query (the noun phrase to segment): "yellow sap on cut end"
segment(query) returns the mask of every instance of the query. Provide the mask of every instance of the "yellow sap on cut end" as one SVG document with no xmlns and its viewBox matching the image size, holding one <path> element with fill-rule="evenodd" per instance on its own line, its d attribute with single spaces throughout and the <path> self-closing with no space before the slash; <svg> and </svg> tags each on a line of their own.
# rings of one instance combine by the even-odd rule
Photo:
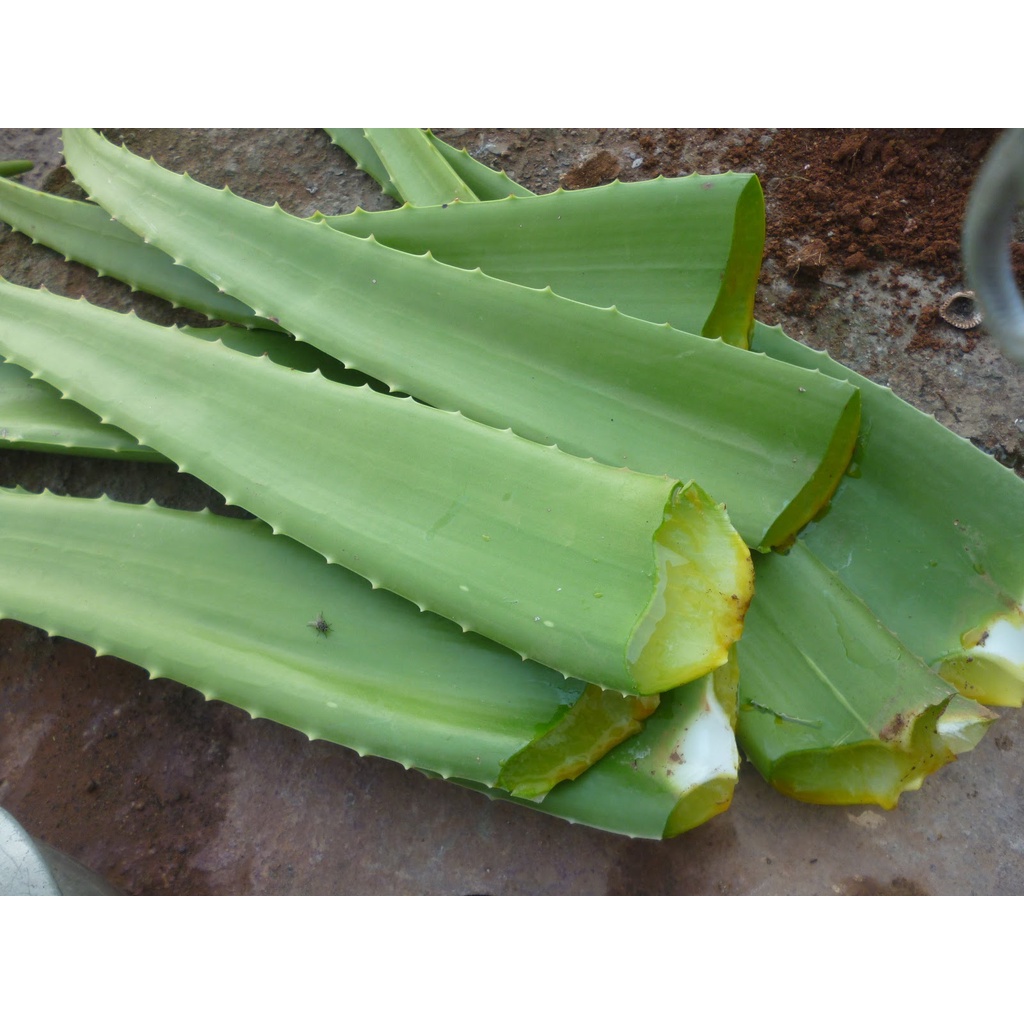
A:
<svg viewBox="0 0 1024 1024">
<path fill-rule="evenodd" d="M 679 486 L 673 493 L 663 522 L 653 537 L 657 579 L 654 597 L 631 637 L 627 661 L 639 694 L 659 693 L 700 677 L 727 661 L 729 649 L 741 636 L 744 617 L 753 595 L 754 578 L 750 552 L 729 521 L 726 511 L 693 483 Z"/>
</svg>

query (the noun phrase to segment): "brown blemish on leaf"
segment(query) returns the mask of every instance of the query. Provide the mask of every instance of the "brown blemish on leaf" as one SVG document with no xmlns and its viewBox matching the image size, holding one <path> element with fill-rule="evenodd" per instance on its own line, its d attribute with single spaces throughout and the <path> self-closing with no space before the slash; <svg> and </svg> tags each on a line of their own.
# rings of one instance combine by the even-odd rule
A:
<svg viewBox="0 0 1024 1024">
<path fill-rule="evenodd" d="M 879 739 L 887 743 L 893 741 L 903 733 L 909 724 L 907 718 L 900 711 L 879 731 Z"/>
</svg>

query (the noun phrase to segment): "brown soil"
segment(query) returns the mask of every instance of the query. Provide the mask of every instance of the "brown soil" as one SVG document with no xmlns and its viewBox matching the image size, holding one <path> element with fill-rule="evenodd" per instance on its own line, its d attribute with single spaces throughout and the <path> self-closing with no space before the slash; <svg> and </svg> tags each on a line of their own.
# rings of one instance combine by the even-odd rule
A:
<svg viewBox="0 0 1024 1024">
<path fill-rule="evenodd" d="M 111 658 L 96 659 L 88 649 L 7 620 L 0 627 L 0 800 L 34 834 L 77 858 L 129 893 L 440 892 L 547 893 L 886 892 L 1023 892 L 1024 865 L 1011 840 L 1022 829 L 1021 716 L 1009 715 L 993 729 L 994 742 L 947 769 L 891 816 L 798 805 L 779 797 L 745 769 L 732 811 L 673 844 L 645 844 L 582 829 L 434 782 L 249 716 Z M 757 313 L 885 384 L 1014 467 L 1024 465 L 1020 420 L 1024 378 L 979 331 L 958 331 L 937 315 L 942 301 L 962 286 L 958 236 L 969 184 L 995 133 L 988 130 L 529 130 L 459 129 L 437 133 L 536 190 L 730 170 L 757 172 L 767 195 L 768 238 Z M 119 132 L 114 137 L 174 168 L 302 215 L 391 205 L 320 132 Z M 210 492 L 170 470 L 0 452 L 0 483 L 84 494 L 109 493 L 187 508 L 217 502 Z M 92 297 L 166 321 L 178 316 L 168 306 L 96 278 L 0 227 L 0 268 L 10 279 Z M 65 173 L 54 171 L 47 188 L 74 193 Z M 963 856 L 967 833 L 974 854 Z M 0 159 L 17 152 L 0 145 Z"/>
</svg>

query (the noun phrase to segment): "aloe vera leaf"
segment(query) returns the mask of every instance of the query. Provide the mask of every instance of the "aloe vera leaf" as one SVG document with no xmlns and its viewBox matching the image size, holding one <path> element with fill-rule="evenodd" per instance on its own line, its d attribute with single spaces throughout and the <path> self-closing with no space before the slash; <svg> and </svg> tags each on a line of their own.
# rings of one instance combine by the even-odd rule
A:
<svg viewBox="0 0 1024 1024">
<path fill-rule="evenodd" d="M 0 287 L 0 344 L 3 354 L 163 454 L 275 528 L 385 587 L 562 672 L 626 692 L 654 693 L 697 677 L 724 661 L 740 630 L 752 587 L 749 554 L 722 510 L 695 485 L 634 473 L 568 455 L 448 412 L 300 373 L 110 311 L 4 282 Z"/>
<path fill-rule="evenodd" d="M 874 611 L 882 623 L 911 650 L 968 696 L 989 704 L 1022 706 L 1024 689 L 1024 482 L 989 456 L 885 389 L 773 328 L 757 324 L 753 345 L 775 358 L 802 365 L 857 385 L 863 397 L 863 434 L 852 475 L 842 483 L 827 513 L 801 535 L 808 548 Z"/>
<path fill-rule="evenodd" d="M 331 226 L 412 253 L 430 252 L 437 260 L 467 269 L 482 268 L 487 275 L 534 287 L 550 287 L 559 295 L 600 306 L 614 294 L 616 307 L 627 314 L 749 348 L 754 296 L 765 239 L 763 194 L 756 176 L 731 174 L 655 180 L 624 187 L 622 183 L 544 197 L 546 206 L 471 204 L 461 208 L 477 212 L 463 215 L 457 205 L 441 209 L 445 192 L 434 191 L 422 206 L 384 212 L 382 217 L 359 210 L 352 214 L 325 218 Z M 482 199 L 535 198 L 532 192 L 427 132 L 428 139 Z"/>
<path fill-rule="evenodd" d="M 97 415 L 75 403 L 62 400 L 59 392 L 44 381 L 33 379 L 28 371 L 13 363 L 0 359 L 0 446 L 28 450 L 111 458 L 135 459 L 143 461 L 163 461 L 163 457 L 118 428 L 102 423 Z"/>
<path fill-rule="evenodd" d="M 560 191 L 525 201 L 518 198 L 476 204 L 405 208 L 369 213 L 363 211 L 323 218 L 332 227 L 413 254 L 429 253 L 441 262 L 534 288 L 549 287 L 561 296 L 597 306 L 608 306 L 613 295 L 616 309 L 625 314 L 747 347 L 753 324 L 753 304 L 764 242 L 764 196 L 754 175 L 723 174 L 610 185 L 572 192 Z"/>
<path fill-rule="evenodd" d="M 33 169 L 34 163 L 28 160 L 17 160 L 12 160 L 0 161 L 0 178 L 7 178 L 25 173 Z"/>
<path fill-rule="evenodd" d="M 479 200 L 483 201 L 500 200 L 512 195 L 529 197 L 534 194 L 525 187 L 512 180 L 504 170 L 498 171 L 492 169 L 472 157 L 465 148 L 460 150 L 440 139 L 427 129 L 425 135 L 434 147 L 445 159 L 462 180 L 470 187 Z"/>
<path fill-rule="evenodd" d="M 769 547 L 786 541 L 828 499 L 850 456 L 859 419 L 859 396 L 849 385 L 677 331 L 555 296 L 392 250 L 370 239 L 359 239 L 201 185 L 134 157 L 93 133 L 68 130 L 65 152 L 76 173 L 122 220 L 230 291 L 271 311 L 292 333 L 398 389 L 441 408 L 459 409 L 468 416 L 607 463 L 694 480 L 728 506 L 730 517 L 750 547 Z M 737 402 L 735 383 L 743 380 L 743 401 Z"/>
<path fill-rule="evenodd" d="M 324 218 L 331 227 L 409 252 L 431 252 L 440 261 L 533 287 L 551 286 L 559 295 L 596 305 L 606 305 L 613 294 L 620 312 L 747 347 L 753 319 L 753 301 L 764 238 L 763 198 L 756 177 L 729 173 L 716 176 L 694 176 L 549 194 L 537 208 L 508 202 L 402 209 Z M 155 250 L 92 204 L 54 196 L 13 183 L 0 183 L 0 219 L 63 255 L 181 306 L 202 306 L 208 316 L 280 329 L 218 292 L 208 281 Z"/>
<path fill-rule="evenodd" d="M 667 322 L 680 329 L 748 348 L 753 325 L 753 306 L 765 238 L 764 198 L 757 176 L 728 173 L 710 176 L 694 175 L 681 179 L 656 179 L 622 191 L 622 183 L 574 192 L 572 214 L 549 206 L 544 212 L 515 204 L 501 213 L 448 217 L 406 209 L 404 219 L 382 218 L 388 229 L 373 228 L 377 240 L 407 252 L 427 252 L 444 262 L 534 287 L 550 287 L 560 295 L 599 306 L 608 305 L 612 295 L 619 311 L 656 323 Z M 480 199 L 504 199 L 508 194 L 492 169 L 430 135 L 431 141 L 468 182 L 483 181 Z M 371 222 L 364 210 L 328 219 L 332 226 L 366 236 Z M 444 201 L 440 190 L 422 205 L 427 209 Z M 535 195 L 519 185 L 514 194 L 524 199 Z"/>
<path fill-rule="evenodd" d="M 733 660 L 698 681 L 663 694 L 658 709 L 643 724 L 642 731 L 611 750 L 581 776 L 555 786 L 539 804 L 528 804 L 536 809 L 581 824 L 638 838 L 667 839 L 692 829 L 728 809 L 735 789 L 739 760 L 729 707 L 735 704 L 736 672 Z M 525 804 L 497 789 L 487 789 L 468 780 L 451 779 L 494 798 Z"/>
<path fill-rule="evenodd" d="M 326 128 L 325 130 L 336 145 L 345 150 L 355 163 L 357 168 L 370 175 L 380 186 L 382 191 L 400 203 L 406 202 L 401 193 L 391 180 L 385 167 L 373 146 L 367 139 L 362 128 Z"/>
<path fill-rule="evenodd" d="M 886 661 L 866 658 L 853 669 L 833 647 L 834 613 L 824 604 L 804 605 L 799 650 L 794 649 L 791 637 L 792 624 L 762 614 L 764 603 L 785 607 L 800 594 L 790 592 L 787 584 L 808 586 L 811 593 L 835 591 L 861 611 L 855 597 L 827 567 L 797 544 L 808 579 L 796 584 L 791 564 L 765 560 L 775 571 L 760 576 L 759 593 L 740 650 L 761 672 L 760 680 L 744 673 L 744 693 L 748 695 L 747 711 L 771 716 L 768 720 L 746 715 L 745 737 L 753 761 L 782 788 L 800 788 L 804 799 L 845 802 L 861 799 L 890 805 L 904 788 L 915 788 L 928 773 L 977 740 L 984 729 L 982 714 L 973 703 L 956 700 L 918 666 L 916 703 L 904 708 L 905 721 L 914 725 L 905 735 L 847 742 L 848 736 L 829 747 L 820 745 L 820 738 L 795 733 L 794 725 L 816 719 L 823 698 L 845 700 L 845 693 L 864 699 L 864 685 L 877 691 L 877 705 L 868 697 L 862 709 L 869 719 L 883 708 L 891 710 L 885 678 Z M 1000 649 L 980 659 L 975 649 L 944 663 L 944 674 L 951 679 L 966 668 L 974 675 L 974 686 L 961 688 L 969 695 L 985 692 L 989 700 L 1014 693 L 1007 679 L 1007 661 L 1024 662 L 1024 632 L 1008 620 L 1018 621 L 1018 613 L 1012 612 L 989 631 L 977 630 L 975 636 Z M 787 338 L 757 324 L 754 345 L 778 357 L 869 388 L 871 409 L 884 420 L 894 396 Z M 827 536 L 841 507 L 863 532 L 899 537 L 915 536 L 912 522 L 905 530 L 889 532 L 892 524 L 878 521 L 876 506 L 857 480 L 847 482 L 823 521 L 804 531 L 814 537 Z M 890 641 L 885 628 L 871 613 L 861 624 L 865 634 L 853 649 L 876 650 Z M 791 711 L 781 719 L 757 694 L 773 696 L 781 678 Z M 872 565 L 891 602 L 903 591 L 892 586 L 889 563 Z M 865 416 L 865 431 L 871 466 L 879 466 L 869 416 Z M 892 467 L 890 488 L 909 467 L 906 459 Z M 944 617 L 959 604 L 956 593 L 945 594 Z M 861 499 L 856 510 L 842 502 L 845 495 L 857 491 Z M 886 447 L 898 445 L 903 425 L 894 421 L 893 441 Z M 932 423 L 932 433 L 942 428 L 909 409 L 911 418 Z M 613 301 L 619 292 L 610 287 L 601 301 Z M 821 675 L 821 664 L 830 666 L 830 676 Z M 843 547 L 844 563 L 849 563 L 849 546 Z M 917 510 L 908 504 L 906 511 L 912 518 Z M 971 739 L 956 739 L 958 730 Z M 1016 606 L 1011 599 L 1002 608 Z M 968 590 L 977 584 L 967 579 Z"/>
<path fill-rule="evenodd" d="M 529 196 L 533 193 L 510 179 L 504 171 L 495 171 L 471 157 L 466 150 L 459 150 L 439 139 L 427 129 L 422 133 L 433 149 L 442 156 L 460 180 L 481 200 L 497 200 L 513 195 Z M 380 156 L 361 128 L 326 128 L 334 143 L 347 152 L 359 169 L 369 174 L 380 186 L 383 192 L 403 204 L 407 199 L 388 173 Z M 420 197 L 430 205 L 447 202 L 448 189 L 425 193 Z M 433 161 L 433 153 L 424 150 L 429 159 Z"/>
<path fill-rule="evenodd" d="M 767 556 L 757 559 L 758 601 L 752 605 L 743 642 L 737 648 L 740 667 L 739 742 L 747 757 L 776 788 L 803 801 L 839 804 L 872 802 L 892 808 L 903 791 L 917 789 L 929 773 L 977 745 L 995 715 L 961 696 L 879 623 L 873 612 L 799 540 L 786 555 Z"/>
<path fill-rule="evenodd" d="M 254 316 L 251 310 L 217 290 L 205 279 L 182 266 L 109 217 L 101 207 L 44 193 L 10 182 L 0 182 L 0 218 L 38 243 L 46 245 L 65 256 L 126 283 L 136 290 L 145 290 L 178 306 L 189 306 L 214 317 L 249 326 L 187 329 L 199 338 L 202 331 L 212 331 L 230 347 L 256 354 L 266 352 L 274 362 L 304 370 L 319 369 L 327 378 L 347 383 L 377 383 L 366 375 L 345 368 L 341 362 L 308 345 L 295 341 L 273 321 Z"/>
<path fill-rule="evenodd" d="M 377 154 L 390 180 L 408 203 L 415 205 L 433 205 L 440 196 L 443 203 L 477 203 L 478 199 L 471 189 L 433 146 L 430 139 L 419 129 L 399 128 L 363 128 L 365 137 Z"/>
<path fill-rule="evenodd" d="M 903 789 L 918 786 L 925 774 L 951 758 L 963 745 L 948 739 L 956 720 L 976 742 L 983 730 L 979 709 L 964 701 L 951 702 L 950 692 L 917 665 L 917 692 L 901 696 L 903 720 L 914 725 L 906 735 L 833 740 L 833 746 L 815 746 L 821 739 L 793 734 L 793 722 L 747 716 L 744 735 L 754 761 L 781 789 L 799 789 L 804 799 L 846 802 L 860 799 L 891 805 Z M 825 604 L 804 605 L 799 653 L 792 648 L 792 624 L 763 613 L 762 604 L 786 608 L 795 597 L 788 586 L 808 586 L 810 594 L 835 590 L 856 606 L 856 600 L 827 567 L 799 550 L 808 578 L 795 584 L 790 563 L 766 562 L 776 571 L 759 576 L 759 595 L 740 646 L 745 665 L 753 663 L 756 671 L 744 673 L 744 694 L 751 694 L 746 708 L 766 714 L 765 691 L 772 699 L 779 679 L 785 679 L 791 719 L 814 718 L 824 701 L 852 693 L 864 716 L 877 718 L 881 709 L 891 710 L 885 659 L 865 658 L 854 667 L 835 651 L 832 639 L 834 611 Z M 838 520 L 848 524 L 839 556 L 829 564 L 849 568 L 851 556 L 850 536 L 892 538 L 887 546 L 906 553 L 906 537 L 914 536 L 915 569 L 932 562 L 932 539 L 915 533 L 913 522 L 921 513 L 912 503 L 905 503 L 903 529 L 896 529 L 877 512 L 904 497 L 898 487 L 908 472 L 914 477 L 920 453 L 898 448 L 906 429 L 901 422 L 886 422 L 890 436 L 878 445 L 866 411 L 864 431 L 871 466 L 885 465 L 890 448 L 900 452 L 887 479 L 890 494 L 881 495 L 861 487 L 863 479 L 846 481 L 825 517 L 803 532 L 812 538 L 830 537 Z M 861 651 L 887 647 L 894 605 L 922 629 L 948 618 L 961 603 L 954 591 L 936 601 L 939 591 L 925 586 L 926 594 L 943 607 L 925 610 L 903 601 L 903 587 L 893 587 L 889 551 L 866 565 L 865 580 L 881 585 L 889 600 L 880 602 L 873 593 L 868 603 L 882 614 L 883 626 L 870 615 L 860 623 L 866 634 L 850 646 Z M 829 360 L 804 357 L 808 351 L 797 343 L 757 324 L 754 345 L 777 357 L 847 380 L 870 391 L 871 410 L 883 415 L 894 397 Z M 985 692 L 988 699 L 1008 696 L 1006 662 L 1013 657 L 1004 651 L 981 659 L 975 650 L 945 662 L 944 673 L 949 680 L 971 670 L 975 685 L 960 688 L 970 696 Z M 997 637 L 1003 648 L 1016 648 L 1017 661 L 1024 661 L 1021 627 L 1015 626 L 1007 642 L 1002 639 L 1011 628 L 1004 615 Z M 609 281 L 592 301 L 617 301 L 623 286 Z M 989 588 L 985 592 L 999 603 L 998 612 L 1017 604 Z M 904 405 L 902 416 L 932 424 L 934 434 L 939 426 Z M 926 487 L 942 476 L 931 457 L 919 461 L 936 473 Z M 965 458 L 969 447 L 947 436 L 941 449 L 955 444 Z M 1019 482 L 998 471 L 1004 488 L 1018 488 Z M 430 242 L 431 252 L 444 259 L 444 246 Z M 976 579 L 962 581 L 965 589 L 977 589 Z M 846 494 L 857 494 L 857 501 L 844 505 Z M 1002 550 L 1007 554 L 1021 546 L 1010 543 Z M 977 631 L 978 636 L 990 638 L 996 631 Z M 823 678 L 819 665 L 829 665 L 829 675 Z M 987 486 L 978 486 L 974 493 L 988 494 Z M 910 646 L 918 654 L 922 649 L 919 642 Z M 950 561 L 963 560 L 960 549 Z M 826 708 L 824 720 L 835 714 Z M 1008 617 L 1020 622 L 1019 612 Z"/>
<path fill-rule="evenodd" d="M 111 276 L 128 284 L 135 290 L 140 290 L 164 299 L 176 306 L 188 307 L 215 319 L 279 332 L 278 325 L 255 314 L 250 307 L 225 294 L 207 280 L 189 270 L 155 247 L 147 245 L 129 229 L 115 221 L 99 206 L 60 197 L 0 178 L 0 218 L 32 240 L 96 270 L 102 276 Z"/>
<path fill-rule="evenodd" d="M 246 710 L 255 717 L 268 717 L 310 735 L 447 776 L 454 774 L 538 796 L 560 780 L 574 777 L 615 743 L 634 733 L 658 699 L 624 697 L 547 670 L 433 615 L 423 613 L 386 591 L 374 591 L 362 580 L 255 521 L 91 499 L 38 495 L 0 489 L 0 564 L 3 568 L 2 613 L 141 665 L 153 676 L 172 678 Z M 561 748 L 546 744 L 525 774 L 514 766 L 552 731 L 560 733 Z M 315 621 L 325 622 L 325 633 L 311 628 Z"/>
<path fill-rule="evenodd" d="M 319 350 L 297 340 L 282 332 L 226 325 L 214 327 L 180 327 L 181 333 L 195 339 L 211 342 L 220 342 L 229 349 L 252 356 L 265 356 L 272 362 L 286 368 L 308 373 L 316 371 L 328 379 L 349 385 L 360 386 L 367 384 L 377 385 L 378 389 L 384 386 L 357 371 L 349 370 L 342 363 Z"/>
<path fill-rule="evenodd" d="M 110 424 L 103 423 L 97 415 L 77 403 L 62 398 L 60 392 L 14 363 L 0 360 L 0 444 L 19 449 L 85 456 L 151 461 L 167 461 L 163 455 L 146 446 L 140 445 L 129 434 Z M 303 371 L 319 370 L 327 378 L 351 385 L 376 384 L 358 372 L 348 370 L 325 354 L 278 332 L 224 326 L 216 328 L 182 328 L 182 333 L 202 340 L 223 342 L 227 347 L 256 356 L 263 355 L 284 366 Z"/>
</svg>

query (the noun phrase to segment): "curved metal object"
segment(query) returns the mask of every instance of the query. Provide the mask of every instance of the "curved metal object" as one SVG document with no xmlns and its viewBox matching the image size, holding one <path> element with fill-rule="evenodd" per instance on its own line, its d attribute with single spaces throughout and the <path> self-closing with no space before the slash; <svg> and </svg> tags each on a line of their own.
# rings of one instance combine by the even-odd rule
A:
<svg viewBox="0 0 1024 1024">
<path fill-rule="evenodd" d="M 117 895 L 116 891 L 97 875 L 77 862 L 49 846 L 34 839 L 9 812 L 0 807 L 0 896 L 72 896 Z"/>
<path fill-rule="evenodd" d="M 1018 208 L 1024 201 L 1024 129 L 1008 129 L 996 142 L 985 161 L 970 194 L 964 223 L 962 245 L 967 280 L 983 311 L 989 332 L 1010 356 L 1020 362 L 1024 362 L 1024 303 L 1013 273 L 1010 248 L 1014 217 Z"/>
</svg>

